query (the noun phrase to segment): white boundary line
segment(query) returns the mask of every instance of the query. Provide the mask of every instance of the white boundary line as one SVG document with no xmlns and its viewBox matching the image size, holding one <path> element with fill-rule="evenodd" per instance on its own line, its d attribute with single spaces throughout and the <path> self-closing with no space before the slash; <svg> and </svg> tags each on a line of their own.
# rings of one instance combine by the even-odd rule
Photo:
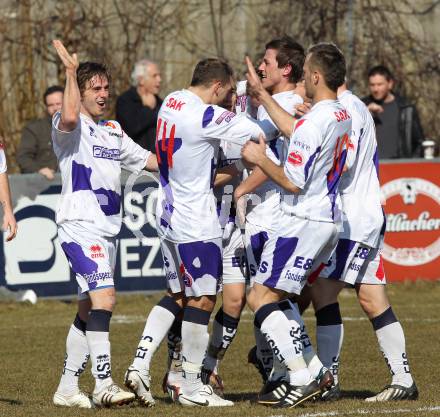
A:
<svg viewBox="0 0 440 417">
<path fill-rule="evenodd" d="M 375 415 L 382 414 L 400 414 L 410 412 L 440 412 L 440 405 L 428 407 L 410 408 L 388 409 L 376 410 L 378 409 L 359 409 L 351 411 L 331 411 L 327 412 L 307 413 L 297 415 L 297 417 L 328 417 L 337 416 L 360 415 L 367 415 L 371 414 Z M 272 415 L 269 417 L 288 417 L 285 415 Z"/>
</svg>

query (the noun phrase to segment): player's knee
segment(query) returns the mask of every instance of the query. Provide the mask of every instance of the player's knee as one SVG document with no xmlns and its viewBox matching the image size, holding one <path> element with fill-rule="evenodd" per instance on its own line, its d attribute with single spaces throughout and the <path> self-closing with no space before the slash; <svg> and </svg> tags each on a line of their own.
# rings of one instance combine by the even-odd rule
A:
<svg viewBox="0 0 440 417">
<path fill-rule="evenodd" d="M 252 311 L 257 311 L 261 306 L 272 303 L 276 303 L 284 298 L 284 297 L 281 291 L 258 284 L 254 284 L 249 293 L 247 298 L 247 302 Z"/>
<path fill-rule="evenodd" d="M 228 297 L 227 299 L 223 298 L 223 308 L 224 312 L 233 317 L 239 317 L 244 306 L 246 301 L 244 297 Z"/>
<path fill-rule="evenodd" d="M 359 302 L 361 307 L 365 313 L 370 319 L 376 317 L 388 308 L 390 304 L 382 302 L 382 300 L 377 300 L 373 298 L 362 295 L 358 295 Z"/>
<path fill-rule="evenodd" d="M 337 303 L 338 295 L 343 286 L 341 286 L 339 282 L 334 282 L 328 279 L 322 278 L 318 278 L 311 288 L 310 293 L 315 312 L 318 311 L 328 305 L 332 304 Z"/>
<path fill-rule="evenodd" d="M 203 295 L 205 296 L 196 297 L 192 297 L 188 299 L 187 305 L 191 307 L 193 307 L 210 312 L 212 312 L 215 306 L 216 302 L 216 295 Z"/>
<path fill-rule="evenodd" d="M 97 291 L 96 294 L 91 293 L 91 308 L 94 309 L 104 310 L 109 311 L 113 311 L 116 304 L 116 295 L 113 287 L 105 290 Z"/>
</svg>

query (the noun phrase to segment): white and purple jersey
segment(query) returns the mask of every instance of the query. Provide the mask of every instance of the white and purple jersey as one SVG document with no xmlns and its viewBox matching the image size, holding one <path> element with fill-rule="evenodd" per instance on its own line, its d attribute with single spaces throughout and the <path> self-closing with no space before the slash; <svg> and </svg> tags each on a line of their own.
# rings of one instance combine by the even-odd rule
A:
<svg viewBox="0 0 440 417">
<path fill-rule="evenodd" d="M 58 129 L 62 113 L 58 112 L 53 116 L 52 138 L 54 151 L 58 159 L 62 180 L 62 187 L 61 198 L 58 205 L 56 218 L 57 224 L 61 226 L 65 223 L 72 223 L 81 225 L 90 232 L 100 236 L 112 237 L 118 234 L 121 226 L 121 185 L 120 180 L 121 168 L 138 173 L 145 167 L 147 160 L 151 153 L 138 145 L 124 133 L 118 122 L 105 120 L 96 123 L 87 116 L 80 114 L 79 122 L 73 131 L 65 132 Z"/>
<path fill-rule="evenodd" d="M 281 204 L 281 208 L 284 212 L 301 218 L 325 222 L 333 222 L 337 216 L 335 202 L 341 175 L 346 161 L 348 144 L 352 126 L 351 118 L 346 109 L 336 100 L 322 100 L 315 104 L 310 111 L 299 120 L 290 140 L 287 158 L 284 167 L 284 171 L 288 179 L 301 190 L 296 194 L 283 193 Z"/>
<path fill-rule="evenodd" d="M 165 98 L 158 116 L 156 150 L 160 174 L 160 182 L 156 212 L 156 223 L 159 236 L 173 242 L 186 242 L 207 240 L 221 237 L 222 233 L 216 210 L 216 200 L 213 193 L 213 185 L 219 147 L 222 140 L 235 143 L 242 146 L 246 141 L 252 138 L 256 139 L 262 134 L 269 138 L 274 136 L 274 132 L 266 132 L 255 122 L 245 117 L 241 117 L 221 107 L 204 103 L 200 97 L 188 90 L 184 89 L 172 93 Z"/>
<path fill-rule="evenodd" d="M 283 189 L 270 179 L 268 179 L 249 196 L 250 200 L 247 206 L 246 221 L 256 226 L 259 226 L 266 230 L 272 230 L 274 226 L 273 219 L 280 206 L 280 195 Z M 289 145 L 289 139 L 279 134 L 278 130 L 263 106 L 259 106 L 257 117 L 258 120 L 266 130 L 271 127 L 277 131 L 277 137 L 268 143 L 267 151 L 267 155 L 276 165 L 282 165 L 287 157 L 286 153 Z M 286 111 L 290 114 L 294 114 L 296 105 L 303 103 L 303 99 L 292 91 L 285 91 L 273 95 L 272 98 Z"/>
<path fill-rule="evenodd" d="M 338 98 L 341 103 L 348 111 L 352 118 L 352 131 L 347 158 L 348 171 L 343 174 L 339 186 L 344 214 L 343 227 L 340 237 L 355 242 L 359 242 L 374 248 L 379 247 L 381 240 L 381 232 L 384 225 L 384 218 L 380 200 L 380 186 L 378 174 L 378 167 L 377 146 L 374 121 L 365 104 L 347 89 Z"/>
<path fill-rule="evenodd" d="M 0 174 L 2 174 L 6 172 L 7 170 L 7 163 L 6 156 L 4 150 L 4 146 L 2 142 L 0 142 Z"/>
</svg>

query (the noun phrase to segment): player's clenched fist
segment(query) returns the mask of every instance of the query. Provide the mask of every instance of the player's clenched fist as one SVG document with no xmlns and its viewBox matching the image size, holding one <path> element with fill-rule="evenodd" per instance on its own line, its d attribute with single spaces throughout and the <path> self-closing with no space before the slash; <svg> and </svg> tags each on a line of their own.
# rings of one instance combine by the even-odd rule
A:
<svg viewBox="0 0 440 417">
<path fill-rule="evenodd" d="M 242 158 L 251 164 L 258 165 L 261 160 L 266 156 L 266 144 L 262 135 L 261 137 L 260 135 L 258 144 L 249 140 L 243 147 L 241 153 Z"/>
<path fill-rule="evenodd" d="M 79 64 L 76 52 L 71 55 L 70 55 L 60 40 L 53 40 L 53 46 L 54 46 L 56 50 L 58 55 L 62 61 L 66 69 L 66 72 L 72 73 L 74 76 L 79 65 Z"/>
</svg>

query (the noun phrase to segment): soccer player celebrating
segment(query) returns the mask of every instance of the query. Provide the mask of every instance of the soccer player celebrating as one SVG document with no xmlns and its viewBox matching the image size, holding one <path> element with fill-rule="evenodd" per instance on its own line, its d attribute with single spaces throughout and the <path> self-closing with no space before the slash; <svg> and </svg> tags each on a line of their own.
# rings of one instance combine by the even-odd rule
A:
<svg viewBox="0 0 440 417">
<path fill-rule="evenodd" d="M 171 93 L 165 100 L 159 113 L 156 145 L 160 176 L 156 223 L 161 245 L 169 292 L 150 312 L 133 362 L 127 371 L 125 382 L 147 406 L 152 404 L 149 370 L 152 356 L 177 317 L 184 311 L 181 330 L 183 363 L 181 377 L 178 383 L 178 402 L 190 406 L 229 406 L 234 404 L 217 396 L 210 387 L 201 382 L 201 370 L 208 342 L 208 323 L 215 303 L 222 266 L 222 233 L 216 209 L 216 202 L 212 190 L 220 140 L 226 140 L 242 144 L 265 133 L 257 123 L 220 107 L 234 91 L 233 71 L 225 62 L 215 59 L 205 59 L 196 64 L 190 88 Z"/>
<path fill-rule="evenodd" d="M 301 338 L 301 325 L 293 319 L 288 320 L 277 303 L 289 294 L 299 294 L 312 271 L 318 270 L 322 262 L 326 262 L 334 249 L 337 239 L 337 229 L 334 222 L 335 214 L 335 199 L 340 178 L 346 160 L 346 144 L 351 128 L 351 118 L 336 99 L 337 89 L 343 84 L 346 70 L 344 56 L 334 44 L 320 43 L 309 48 L 304 65 L 306 95 L 312 99 L 313 109 L 294 126 L 294 118 L 280 108 L 264 88 L 249 59 L 248 64 L 248 81 L 251 85 L 251 94 L 256 95 L 282 133 L 290 139 L 287 159 L 284 166 L 278 166 L 266 156 L 265 143 L 248 143 L 243 147 L 242 156 L 248 161 L 260 167 L 267 176 L 284 188 L 285 194 L 281 202 L 281 209 L 274 233 L 270 235 L 263 248 L 259 268 L 247 300 L 255 315 L 255 325 L 260 328 L 280 361 L 287 366 L 289 381 L 260 396 L 259 403 L 279 407 L 293 407 L 320 393 L 319 385 L 310 372 L 304 359 Z"/>
<path fill-rule="evenodd" d="M 347 170 L 342 177 L 339 188 L 342 202 L 343 218 L 343 226 L 337 247 L 329 263 L 311 288 L 313 303 L 316 312 L 317 324 L 317 342 L 319 356 L 323 363 L 333 371 L 336 385 L 327 393 L 323 393 L 323 398 L 335 399 L 340 396 L 338 380 L 339 359 L 343 336 L 343 326 L 337 297 L 346 284 L 354 285 L 362 308 L 370 320 L 377 337 L 379 345 L 392 375 L 392 382 L 376 395 L 366 401 L 410 400 L 418 398 L 418 391 L 411 375 L 405 347 L 405 339 L 402 327 L 392 310 L 385 289 L 386 280 L 382 260 L 380 255 L 385 229 L 384 215 L 381 207 L 376 136 L 373 119 L 365 104 L 348 90 L 344 84 L 338 91 L 338 99 L 351 115 L 353 122 L 347 160 Z"/>
<path fill-rule="evenodd" d="M 115 302 L 113 274 L 116 258 L 116 236 L 121 228 L 121 187 L 120 180 L 121 168 L 138 173 L 145 167 L 150 170 L 157 170 L 157 161 L 154 155 L 140 147 L 125 134 L 117 122 L 100 120 L 107 108 L 109 95 L 110 74 L 104 65 L 92 62 L 79 63 L 76 54 L 70 55 L 60 41 L 56 40 L 52 43 L 65 67 L 66 81 L 62 110 L 54 115 L 52 133 L 54 150 L 59 162 L 62 179 L 62 192 L 57 214 L 58 234 L 60 242 L 79 285 L 78 312 L 68 334 L 66 344 L 66 356 L 62 377 L 53 399 L 55 405 L 86 408 L 125 404 L 134 400 L 135 395 L 120 388 L 112 381 L 109 333 L 109 325 Z M 78 388 L 78 380 L 90 357 L 92 364 L 92 372 L 95 382 L 92 401 Z"/>
<path fill-rule="evenodd" d="M 236 201 L 245 194 L 253 193 L 250 199 L 251 204 L 246 216 L 246 249 L 250 272 L 252 281 L 258 268 L 258 262 L 267 236 L 272 232 L 278 216 L 282 188 L 268 178 L 257 166 L 248 177 L 237 188 L 235 192 Z M 302 76 L 305 56 L 303 48 L 289 36 L 270 40 L 266 45 L 266 51 L 259 69 L 263 87 L 271 94 L 273 99 L 286 111 L 293 115 L 296 105 L 303 103 L 303 99 L 294 92 Z M 233 281 L 237 279 L 237 275 L 230 277 L 223 275 L 223 308 L 217 313 L 213 328 L 213 332 L 204 366 L 209 370 L 213 370 L 219 358 L 221 359 L 232 342 L 236 332 L 245 294 L 245 282 L 243 278 L 240 284 Z M 274 140 L 270 141 L 266 150 L 268 156 L 278 165 L 284 162 L 289 139 L 279 134 Z M 256 337 L 258 346 L 257 355 L 261 363 L 265 364 L 266 374 L 272 363 L 272 351 L 260 331 L 256 328 Z M 259 122 L 278 130 L 263 107 L 259 106 L 257 116 Z M 238 99 L 237 113 L 247 108 L 246 104 L 250 99 L 244 100 L 242 95 Z M 272 374 L 271 379 L 277 380 L 286 373 L 284 367 L 279 367 L 279 371 Z M 285 314 L 291 315 L 289 302 L 282 307 Z M 306 342 L 310 348 L 311 357 L 316 357 L 310 343 Z M 319 368 L 314 374 L 318 375 L 323 365 L 319 362 Z M 302 340 L 309 340 L 304 334 Z"/>
</svg>

